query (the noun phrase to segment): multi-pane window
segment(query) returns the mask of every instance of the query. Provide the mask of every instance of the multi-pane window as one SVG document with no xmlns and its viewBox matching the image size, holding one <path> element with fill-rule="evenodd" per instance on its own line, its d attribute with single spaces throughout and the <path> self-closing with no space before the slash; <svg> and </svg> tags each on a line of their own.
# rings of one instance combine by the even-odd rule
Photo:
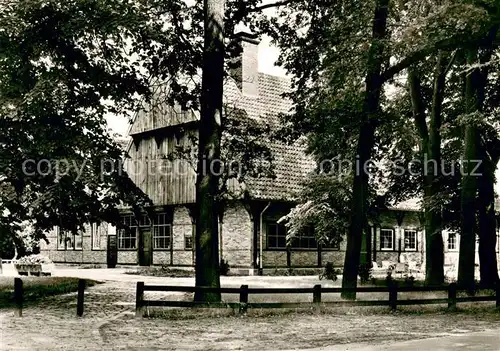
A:
<svg viewBox="0 0 500 351">
<path fill-rule="evenodd" d="M 121 229 L 117 230 L 118 248 L 121 249 L 135 249 L 137 246 L 137 225 L 133 215 L 127 215 L 122 217 L 122 223 L 129 227 L 126 229 Z"/>
<path fill-rule="evenodd" d="M 287 240 L 286 242 L 287 230 L 285 225 L 274 222 L 271 222 L 266 224 L 267 236 L 267 248 L 272 249 L 287 249 Z M 314 227 L 310 226 L 305 228 L 292 239 L 289 246 L 294 249 L 318 249 L 318 243 L 314 231 Z M 338 244 L 324 243 L 322 247 L 330 249 L 338 249 Z"/>
<path fill-rule="evenodd" d="M 449 233 L 448 236 L 448 250 L 452 251 L 453 250 L 457 250 L 457 237 L 456 233 Z"/>
<path fill-rule="evenodd" d="M 157 215 L 153 224 L 153 249 L 169 249 L 171 244 L 171 224 L 167 222 L 167 217 L 165 213 L 161 213 Z"/>
<path fill-rule="evenodd" d="M 58 239 L 57 244 L 57 248 L 60 250 L 81 250 L 83 241 L 83 234 L 84 233 L 80 232 L 76 234 L 70 231 L 62 230 L 58 226 L 57 231 L 57 235 Z"/>
<path fill-rule="evenodd" d="M 286 248 L 286 228 L 284 225 L 275 223 L 267 223 L 267 247 L 272 249 L 276 249 L 278 248 L 282 249 Z"/>
<path fill-rule="evenodd" d="M 120 229 L 117 231 L 118 237 L 118 248 L 121 249 L 135 249 L 136 247 L 136 229 L 135 227 L 132 231 L 130 230 Z"/>
<path fill-rule="evenodd" d="M 381 229 L 380 232 L 380 246 L 381 250 L 394 250 L 394 230 L 392 229 Z"/>
<path fill-rule="evenodd" d="M 138 237 L 137 235 L 139 230 L 151 230 L 152 228 L 153 249 L 169 249 L 171 245 L 172 231 L 171 224 L 166 213 L 158 213 L 154 218 L 153 222 L 151 222 L 148 216 L 144 215 L 136 221 L 134 215 L 127 215 L 122 217 L 122 223 L 129 227 L 128 228 L 118 230 L 118 248 L 123 249 L 133 249 L 137 248 L 138 242 L 137 243 Z"/>
<path fill-rule="evenodd" d="M 416 251 L 417 249 L 417 231 L 413 230 L 405 230 L 404 233 L 404 247 L 405 251 Z"/>
<path fill-rule="evenodd" d="M 307 227 L 302 231 L 292 240 L 291 245 L 293 248 L 310 249 L 316 249 L 317 247 L 317 243 L 313 228 L 314 227 Z"/>
<path fill-rule="evenodd" d="M 166 225 L 156 226 L 156 224 L 153 228 L 153 248 L 156 249 L 166 249 L 170 248 L 171 229 L 170 225 Z"/>
</svg>

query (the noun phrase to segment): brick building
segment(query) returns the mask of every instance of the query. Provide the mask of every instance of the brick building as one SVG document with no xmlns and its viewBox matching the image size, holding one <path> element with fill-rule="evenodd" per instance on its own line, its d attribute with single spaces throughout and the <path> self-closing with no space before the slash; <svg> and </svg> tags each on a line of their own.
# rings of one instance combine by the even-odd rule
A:
<svg viewBox="0 0 500 351">
<path fill-rule="evenodd" d="M 196 175 L 193 168 L 181 166 L 182 160 L 174 160 L 172 164 L 183 172 L 164 172 L 162 166 L 168 155 L 177 147 L 192 143 L 191 135 L 196 135 L 199 118 L 195 112 L 168 106 L 162 99 L 165 86 L 157 88 L 151 107 L 138 113 L 129 131 L 131 139 L 127 146 L 130 157 L 126 167 L 133 180 L 155 202 L 157 215 L 151 224 L 146 216 L 136 224 L 131 214 L 124 212 L 123 220 L 131 229 L 115 231 L 114 227 L 89 225 L 82 235 L 65 234 L 55 230 L 47 235 L 50 243 L 42 245 L 42 252 L 57 263 L 106 263 L 108 240 L 117 243 L 117 264 L 191 266 L 194 262 L 193 240 L 194 228 L 192 209 L 195 202 L 195 189 Z M 228 202 L 220 219 L 220 255 L 231 267 L 253 273 L 259 266 L 270 269 L 289 267 L 319 267 L 330 261 L 342 267 L 345 253 L 345 242 L 334 248 L 319 248 L 312 232 L 303 234 L 295 240 L 291 248 L 285 247 L 286 228 L 276 221 L 287 213 L 294 204 L 303 180 L 316 164 L 304 154 L 304 147 L 299 140 L 292 146 L 273 141 L 270 145 L 275 157 L 275 178 L 262 178 L 249 180 L 243 184 L 249 196 Z M 258 41 L 250 35 L 241 34 L 243 50 L 238 66 L 225 82 L 224 101 L 226 106 L 244 112 L 245 117 L 264 121 L 272 127 L 278 124 L 278 113 L 288 113 L 292 105 L 280 95 L 290 89 L 290 80 L 257 72 Z M 415 201 L 409 201 L 383 212 L 379 224 L 371 228 L 364 250 L 371 252 L 372 259 L 381 265 L 382 261 L 399 262 L 413 262 L 419 269 L 424 261 L 425 238 L 418 205 Z M 458 238 L 453 234 L 444 233 L 446 257 L 453 257 L 458 247 Z M 231 184 L 236 188 L 243 185 Z M 455 260 L 448 258 L 447 263 Z"/>
</svg>

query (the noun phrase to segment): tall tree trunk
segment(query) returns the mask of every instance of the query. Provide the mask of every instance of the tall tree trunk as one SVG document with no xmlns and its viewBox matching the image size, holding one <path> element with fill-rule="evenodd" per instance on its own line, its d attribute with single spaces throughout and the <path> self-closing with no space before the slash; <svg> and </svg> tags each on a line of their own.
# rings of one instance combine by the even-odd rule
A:
<svg viewBox="0 0 500 351">
<path fill-rule="evenodd" d="M 479 157 L 481 161 L 481 174 L 478 185 L 478 220 L 479 252 L 480 280 L 482 285 L 489 286 L 493 286 L 499 280 L 496 251 L 497 238 L 496 233 L 495 200 L 495 192 L 494 188 L 496 167 L 500 157 L 498 139 L 491 141 L 488 137 L 484 137 L 480 147 Z M 479 111 L 483 111 L 489 72 L 489 67 L 487 66 L 477 71 L 477 103 Z M 479 58 L 481 63 L 486 63 L 491 60 L 493 53 L 493 40 L 496 36 L 498 32 L 498 25 L 495 25 L 490 31 L 488 45 Z"/>
<path fill-rule="evenodd" d="M 476 218 L 476 208 L 477 178 L 474 173 L 478 157 L 479 135 L 475 122 L 469 122 L 466 127 L 465 132 L 465 141 L 463 159 L 463 171 L 461 189 L 461 219 L 462 217 L 458 274 L 458 283 L 467 286 L 472 286 L 474 283 L 475 261 L 475 240 Z M 469 114 L 479 110 L 476 84 L 478 79 L 478 72 L 475 70 L 468 75 L 466 82 L 466 109 Z M 477 50 L 470 50 L 467 54 L 467 64 L 471 65 L 477 62 Z"/>
<path fill-rule="evenodd" d="M 377 0 L 375 7 L 372 34 L 372 41 L 367 62 L 366 90 L 361 120 L 357 149 L 357 158 L 354 167 L 353 195 L 351 209 L 351 218 L 344 265 L 342 285 L 343 288 L 356 288 L 361 249 L 363 231 L 367 221 L 366 216 L 368 185 L 368 175 L 364 170 L 364 166 L 370 159 L 374 143 L 374 138 L 377 121 L 376 115 L 379 111 L 381 89 L 383 82 L 381 75 L 381 68 L 384 61 L 384 46 L 383 42 L 386 37 L 386 32 L 389 0 Z M 343 292 L 342 297 L 348 299 L 356 299 L 356 292 Z"/>
<path fill-rule="evenodd" d="M 425 108 L 421 93 L 421 84 L 417 73 L 413 68 L 409 72 L 409 84 L 415 123 L 421 139 L 420 149 L 424 157 L 423 180 L 424 184 L 424 222 L 426 237 L 426 248 L 425 253 L 426 265 L 426 283 L 431 285 L 444 283 L 444 251 L 442 235 L 442 222 L 441 209 L 431 202 L 440 191 L 441 159 L 441 137 L 440 130 L 442 123 L 442 106 L 444 95 L 446 72 L 446 65 L 448 64 L 445 53 L 439 52 L 437 59 L 434 75 L 434 84 L 429 129 L 427 125 Z"/>
<path fill-rule="evenodd" d="M 196 191 L 196 231 L 195 235 L 196 257 L 195 269 L 196 281 L 196 286 L 220 287 L 220 277 L 218 245 L 219 183 L 220 153 L 222 126 L 223 82 L 224 62 L 224 39 L 223 34 L 224 0 L 204 0 L 204 43 L 200 121 L 199 132 L 199 144 Z M 221 293 L 207 293 L 197 292 L 194 297 L 194 301 L 217 302 L 221 300 Z"/>
<path fill-rule="evenodd" d="M 447 61 L 443 52 L 439 52 L 435 71 L 434 86 L 429 133 L 429 138 L 427 151 L 428 155 L 428 160 L 431 160 L 429 168 L 424 176 L 425 182 L 425 197 L 427 202 L 440 193 L 441 157 L 441 137 L 440 130 L 442 123 L 442 105 L 444 96 L 446 73 L 446 67 Z M 426 280 L 427 284 L 440 284 L 444 283 L 444 251 L 442 233 L 442 223 L 441 208 L 434 205 L 432 206 L 427 205 L 425 212 L 426 250 Z"/>
<path fill-rule="evenodd" d="M 491 230 L 495 231 L 494 214 L 488 211 L 494 211 L 493 205 L 490 209 L 488 203 L 494 202 L 494 194 L 489 184 L 495 178 L 489 179 L 489 175 L 485 172 L 480 182 L 481 194 L 480 202 L 484 208 L 476 208 L 475 203 L 478 186 L 478 176 L 469 174 L 474 170 L 479 160 L 488 171 L 488 164 L 492 161 L 482 149 L 480 152 L 480 133 L 475 120 L 467 124 L 465 132 L 464 162 L 467 162 L 464 168 L 464 174 L 462 178 L 461 204 L 462 220 L 462 235 L 460 242 L 458 282 L 464 285 L 474 285 L 475 259 L 475 244 L 476 210 L 480 209 L 481 230 L 480 235 L 485 236 L 486 243 L 496 241 L 496 236 L 491 240 Z M 485 94 L 488 77 L 488 67 L 482 69 L 477 67 L 467 76 L 465 97 L 467 113 L 482 113 L 485 99 Z M 476 48 L 467 51 L 467 64 L 485 63 L 490 61 L 493 53 L 493 43 L 498 33 L 499 25 L 495 24 L 490 29 L 480 50 Z M 483 261 L 491 260 L 489 250 L 484 247 L 479 251 L 487 254 L 483 257 Z M 492 274 L 485 271 L 484 274 L 492 278 Z M 483 229 L 487 232 L 481 233 Z M 475 160 L 471 164 L 470 160 Z"/>
<path fill-rule="evenodd" d="M 495 172 L 498 161 L 498 155 L 495 155 L 493 160 L 486 155 L 486 150 L 482 149 L 483 153 L 481 173 L 481 180 L 478 185 L 479 191 L 478 211 L 479 213 L 479 253 L 480 275 L 481 284 L 487 286 L 493 286 L 499 280 L 497 259 L 496 252 L 497 239 L 496 228 L 495 205 L 495 193 L 494 188 L 495 176 Z"/>
</svg>

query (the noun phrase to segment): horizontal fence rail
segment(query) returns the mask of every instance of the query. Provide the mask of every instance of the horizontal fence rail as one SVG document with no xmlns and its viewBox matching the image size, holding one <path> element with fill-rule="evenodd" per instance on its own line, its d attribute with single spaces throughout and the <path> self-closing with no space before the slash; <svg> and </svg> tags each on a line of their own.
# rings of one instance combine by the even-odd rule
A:
<svg viewBox="0 0 500 351">
<path fill-rule="evenodd" d="M 496 301 L 496 307 L 500 309 L 500 283 L 494 287 L 461 287 L 454 283 L 448 285 L 434 286 L 417 286 L 413 287 L 393 285 L 386 287 L 359 287 L 355 288 L 327 287 L 316 285 L 311 288 L 249 288 L 246 284 L 238 288 L 224 287 L 203 287 L 181 286 L 146 285 L 142 282 L 138 282 L 136 294 L 136 316 L 143 317 L 144 307 L 192 307 L 225 308 L 239 309 L 244 314 L 248 308 L 301 308 L 320 305 L 343 306 L 390 306 L 391 310 L 396 310 L 398 305 L 447 304 L 449 308 L 455 308 L 458 302 Z M 239 294 L 239 302 L 208 303 L 193 301 L 145 300 L 144 295 L 145 291 L 158 292 L 181 292 L 194 293 L 198 292 L 234 294 Z M 247 302 L 250 294 L 254 295 L 265 294 L 312 294 L 313 302 Z M 388 293 L 388 300 L 350 300 L 322 301 L 322 294 L 343 292 L 370 293 Z M 398 293 L 405 292 L 447 292 L 448 297 L 421 299 L 398 299 Z M 466 292 L 473 295 L 477 288 L 488 290 L 495 290 L 495 296 L 471 296 L 457 297 L 457 291 Z"/>
<path fill-rule="evenodd" d="M 12 299 L 14 310 L 14 316 L 18 317 L 22 317 L 23 313 L 23 307 L 25 300 L 23 282 L 21 278 L 16 277 L 14 280 L 14 287 L 12 295 Z M 84 297 L 86 285 L 86 281 L 83 279 L 79 279 L 78 283 L 77 296 L 77 316 L 82 317 L 84 312 Z"/>
</svg>

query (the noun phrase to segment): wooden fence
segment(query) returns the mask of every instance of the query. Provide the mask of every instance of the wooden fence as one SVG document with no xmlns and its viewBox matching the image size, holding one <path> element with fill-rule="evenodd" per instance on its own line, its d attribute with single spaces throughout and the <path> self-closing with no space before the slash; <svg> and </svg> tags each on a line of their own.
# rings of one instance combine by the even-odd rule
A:
<svg viewBox="0 0 500 351">
<path fill-rule="evenodd" d="M 18 317 L 22 317 L 23 306 L 24 302 L 24 295 L 23 282 L 21 278 L 16 277 L 14 280 L 14 290 L 13 294 L 14 310 L 14 314 Z M 77 304 L 77 316 L 82 317 L 84 310 L 84 293 L 86 285 L 86 281 L 83 279 L 79 279 L 78 283 Z"/>
<path fill-rule="evenodd" d="M 353 289 L 345 289 L 338 287 L 333 288 L 316 285 L 311 288 L 249 288 L 246 284 L 238 288 L 226 288 L 175 286 L 145 285 L 144 282 L 138 282 L 136 293 L 136 317 L 143 317 L 144 307 L 195 307 L 218 308 L 230 308 L 237 309 L 244 314 L 248 308 L 298 308 L 322 305 L 339 306 L 389 306 L 393 311 L 400 305 L 447 304 L 449 308 L 455 308 L 458 302 L 496 301 L 496 307 L 500 309 L 500 283 L 494 288 L 496 296 L 469 296 L 457 297 L 457 291 L 471 291 L 471 288 L 462 288 L 453 283 L 448 285 L 438 286 L 408 287 L 401 287 L 394 285 L 387 287 L 360 287 Z M 223 293 L 228 294 L 239 294 L 239 302 L 215 303 L 208 303 L 187 301 L 145 300 L 144 295 L 145 291 L 166 292 L 185 292 L 194 293 L 198 291 Z M 248 302 L 249 294 L 312 294 L 313 302 L 277 302 L 253 303 Z M 360 293 L 388 293 L 388 300 L 352 300 L 322 301 L 322 294 L 335 293 L 339 294 L 345 291 Z M 398 300 L 398 295 L 401 292 L 447 292 L 448 296 L 443 298 L 413 299 Z"/>
</svg>

